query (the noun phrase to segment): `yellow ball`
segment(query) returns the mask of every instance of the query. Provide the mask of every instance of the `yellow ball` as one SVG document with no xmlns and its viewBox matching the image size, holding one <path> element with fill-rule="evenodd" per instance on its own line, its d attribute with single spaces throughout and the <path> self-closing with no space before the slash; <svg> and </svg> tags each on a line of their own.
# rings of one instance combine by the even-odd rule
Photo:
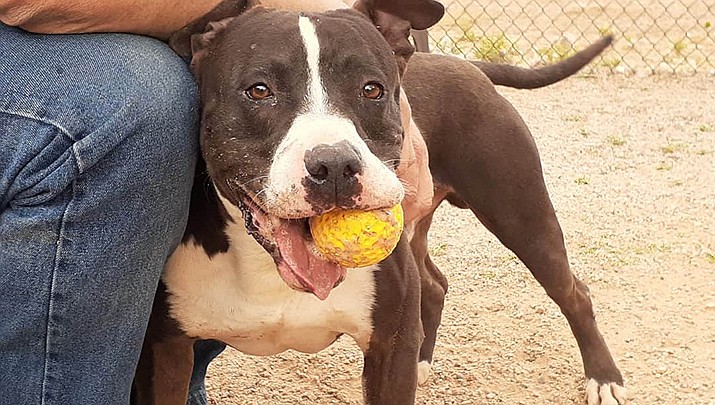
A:
<svg viewBox="0 0 715 405">
<path fill-rule="evenodd" d="M 310 228 L 316 247 L 325 255 L 328 260 L 338 263 L 346 267 L 363 267 L 375 264 L 386 258 L 393 251 L 399 240 L 403 229 L 404 220 L 401 205 L 399 204 L 394 207 L 367 211 L 353 210 L 334 210 L 318 216 L 310 218 Z"/>
</svg>

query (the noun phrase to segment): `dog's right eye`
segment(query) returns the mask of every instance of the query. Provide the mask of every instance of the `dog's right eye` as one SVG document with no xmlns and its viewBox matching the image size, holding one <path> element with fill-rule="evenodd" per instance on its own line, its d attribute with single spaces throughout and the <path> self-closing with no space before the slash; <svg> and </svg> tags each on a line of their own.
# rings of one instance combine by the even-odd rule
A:
<svg viewBox="0 0 715 405">
<path fill-rule="evenodd" d="M 257 83 L 248 88 L 245 92 L 246 96 L 252 100 L 261 101 L 274 95 L 267 85 L 263 83 Z"/>
<path fill-rule="evenodd" d="M 381 99 L 384 93 L 384 88 L 381 84 L 374 82 L 369 82 L 363 86 L 362 92 L 362 96 L 369 99 L 373 100 L 377 100 Z"/>
</svg>

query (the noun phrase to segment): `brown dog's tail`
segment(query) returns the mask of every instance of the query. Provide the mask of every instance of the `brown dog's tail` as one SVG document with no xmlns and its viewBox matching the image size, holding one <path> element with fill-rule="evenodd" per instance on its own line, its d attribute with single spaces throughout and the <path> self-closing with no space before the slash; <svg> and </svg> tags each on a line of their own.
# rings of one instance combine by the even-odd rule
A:
<svg viewBox="0 0 715 405">
<path fill-rule="evenodd" d="M 480 69 L 491 81 L 495 85 L 500 85 L 520 89 L 533 89 L 547 86 L 564 79 L 574 74 L 589 63 L 614 41 L 611 34 L 603 37 L 585 49 L 564 60 L 548 66 L 532 69 L 482 61 L 469 61 Z"/>
</svg>

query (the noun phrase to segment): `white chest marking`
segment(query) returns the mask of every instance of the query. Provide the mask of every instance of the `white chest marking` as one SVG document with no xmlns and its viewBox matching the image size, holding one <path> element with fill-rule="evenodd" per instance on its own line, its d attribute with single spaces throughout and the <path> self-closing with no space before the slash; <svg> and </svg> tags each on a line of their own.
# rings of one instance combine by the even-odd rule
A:
<svg viewBox="0 0 715 405">
<path fill-rule="evenodd" d="M 229 251 L 209 258 L 201 246 L 195 246 L 193 241 L 180 245 L 167 262 L 162 278 L 170 295 L 169 301 L 172 315 L 187 334 L 194 337 L 219 339 L 243 352 L 255 355 L 271 355 L 290 349 L 311 353 L 319 351 L 332 344 L 339 334 L 351 335 L 363 350 L 367 349 L 372 329 L 372 310 L 375 300 L 374 271 L 378 270 L 377 266 L 360 269 L 350 269 L 344 282 L 332 291 L 328 299 L 323 302 L 311 294 L 291 290 L 280 277 L 273 260 L 246 232 L 239 211 L 229 203 L 224 202 L 229 213 L 237 222 L 228 224 Z"/>
</svg>

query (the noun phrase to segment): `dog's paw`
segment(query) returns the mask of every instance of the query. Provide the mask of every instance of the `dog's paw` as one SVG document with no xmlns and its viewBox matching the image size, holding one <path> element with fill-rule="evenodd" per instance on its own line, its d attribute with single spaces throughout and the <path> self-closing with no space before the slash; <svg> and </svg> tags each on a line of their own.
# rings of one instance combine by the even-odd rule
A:
<svg viewBox="0 0 715 405">
<path fill-rule="evenodd" d="M 588 405 L 622 405 L 626 403 L 627 397 L 627 389 L 624 387 L 614 382 L 600 384 L 594 379 L 589 379 L 586 385 L 586 396 Z"/>
<path fill-rule="evenodd" d="M 417 367 L 418 377 L 418 385 L 424 385 L 427 381 L 429 379 L 431 368 L 431 363 L 423 360 L 418 363 L 418 369 Z"/>
</svg>

